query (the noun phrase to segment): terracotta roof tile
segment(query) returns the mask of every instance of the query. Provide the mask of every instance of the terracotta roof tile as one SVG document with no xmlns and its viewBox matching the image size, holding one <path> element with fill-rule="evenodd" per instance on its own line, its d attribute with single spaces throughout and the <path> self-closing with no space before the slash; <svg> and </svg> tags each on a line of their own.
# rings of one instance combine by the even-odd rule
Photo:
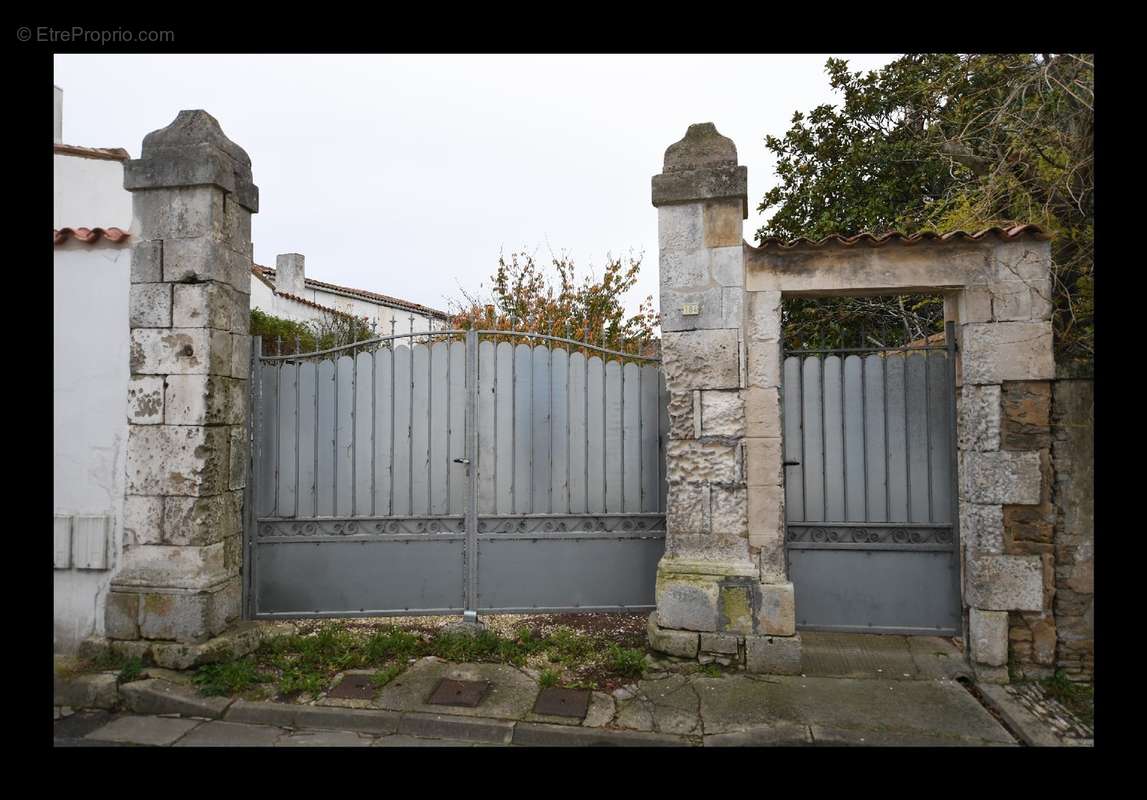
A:
<svg viewBox="0 0 1147 800">
<path fill-rule="evenodd" d="M 364 290 L 341 286 L 311 279 L 305 277 L 305 284 L 307 288 L 325 290 L 412 311 L 429 316 L 447 319 L 451 316 L 448 313 L 419 304 L 385 295 Z M 255 264 L 252 268 L 252 272 L 264 279 L 274 277 L 276 273 L 275 269 Z"/>
<path fill-rule="evenodd" d="M 1046 241 L 1052 237 L 1039 226 L 1032 224 L 1019 224 L 1008 228 L 996 226 L 987 228 L 975 233 L 959 230 L 941 234 L 925 232 L 909 235 L 893 231 L 877 235 L 867 232 L 848 237 L 838 234 L 830 235 L 818 240 L 813 240 L 805 237 L 789 240 L 773 237 L 762 240 L 758 249 L 776 248 L 783 249 L 821 247 L 829 244 L 851 247 L 861 243 L 870 246 L 879 246 L 895 241 L 909 246 L 922 241 L 979 241 L 991 234 L 1005 241 L 1025 237 Z"/>
<path fill-rule="evenodd" d="M 54 144 L 54 153 L 95 159 L 125 161 L 130 159 L 129 153 L 122 148 L 95 148 L 63 144 Z"/>
<path fill-rule="evenodd" d="M 114 243 L 120 242 L 130 237 L 129 233 L 117 227 L 99 228 L 88 228 L 84 227 L 76 228 L 66 227 L 59 229 L 54 229 L 54 245 L 60 245 L 73 238 L 89 244 L 97 242 L 102 238 Z"/>
</svg>

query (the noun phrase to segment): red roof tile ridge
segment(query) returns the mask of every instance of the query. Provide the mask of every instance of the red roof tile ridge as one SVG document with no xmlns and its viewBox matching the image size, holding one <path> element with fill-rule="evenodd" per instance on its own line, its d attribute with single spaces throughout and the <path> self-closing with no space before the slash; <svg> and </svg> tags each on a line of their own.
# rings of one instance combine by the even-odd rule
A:
<svg viewBox="0 0 1147 800">
<path fill-rule="evenodd" d="M 934 231 L 921 231 L 911 235 L 896 231 L 889 231 L 879 234 L 865 231 L 848 237 L 842 234 L 830 234 L 818 240 L 814 240 L 808 237 L 800 237 L 786 240 L 779 237 L 768 237 L 760 243 L 759 248 L 776 247 L 782 249 L 805 247 L 819 248 L 828 244 L 834 244 L 850 247 L 862 242 L 874 246 L 881 246 L 893 241 L 909 245 L 924 241 L 935 241 L 948 242 L 960 239 L 971 241 L 980 241 L 990 234 L 1006 241 L 1026 236 L 1039 240 L 1047 240 L 1052 237 L 1040 226 L 1030 223 L 1019 223 L 1009 227 L 991 226 L 974 233 L 963 230 L 955 230 L 941 234 Z"/>
<path fill-rule="evenodd" d="M 102 238 L 114 243 L 121 242 L 129 237 L 130 233 L 117 227 L 102 228 L 98 227 L 92 228 L 80 227 L 76 228 L 64 227 L 53 231 L 54 245 L 62 244 L 73 238 L 89 244 L 97 242 Z"/>
<path fill-rule="evenodd" d="M 328 289 L 346 293 L 364 299 L 380 301 L 384 303 L 437 316 L 444 319 L 451 317 L 448 313 L 416 303 L 369 291 L 329 283 L 305 277 L 305 284 L 321 289 Z M 253 268 L 261 271 L 264 276 L 268 274 L 275 275 L 276 269 L 255 264 Z"/>
<path fill-rule="evenodd" d="M 124 148 L 99 148 L 57 143 L 54 147 L 54 153 L 97 159 L 125 161 L 131 158 L 129 153 Z"/>
</svg>

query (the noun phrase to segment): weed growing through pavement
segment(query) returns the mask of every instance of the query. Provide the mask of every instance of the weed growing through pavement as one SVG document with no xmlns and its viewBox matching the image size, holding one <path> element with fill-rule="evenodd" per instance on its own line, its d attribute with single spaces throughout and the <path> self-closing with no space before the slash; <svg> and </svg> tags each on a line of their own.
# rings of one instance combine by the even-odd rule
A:
<svg viewBox="0 0 1147 800">
<path fill-rule="evenodd" d="M 1053 677 L 1044 679 L 1040 682 L 1048 696 L 1060 703 L 1088 726 L 1093 724 L 1093 688 L 1090 684 L 1074 682 L 1068 679 L 1062 670 L 1057 670 Z"/>
<path fill-rule="evenodd" d="M 557 671 L 550 669 L 546 669 L 541 671 L 539 678 L 539 686 L 542 688 L 548 688 L 557 686 L 561 677 Z"/>
</svg>

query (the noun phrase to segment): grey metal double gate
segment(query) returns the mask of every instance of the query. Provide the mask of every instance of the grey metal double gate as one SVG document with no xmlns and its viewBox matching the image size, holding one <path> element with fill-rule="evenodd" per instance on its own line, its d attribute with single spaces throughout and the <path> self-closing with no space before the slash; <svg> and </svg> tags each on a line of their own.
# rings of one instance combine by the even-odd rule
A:
<svg viewBox="0 0 1147 800">
<path fill-rule="evenodd" d="M 955 488 L 954 330 L 949 323 L 946 346 L 881 350 L 789 351 L 784 360 L 783 381 L 786 535 L 786 555 L 794 587 L 798 628 L 916 634 L 958 634 L 961 628 L 957 499 Z"/>
<path fill-rule="evenodd" d="M 663 444 L 667 420 L 664 382 L 656 359 L 616 352 L 569 339 L 530 333 L 456 330 L 393 335 L 317 353 L 263 356 L 260 340 L 253 342 L 251 416 L 252 456 L 247 505 L 246 614 L 258 618 L 534 611 L 652 609 L 656 565 L 664 550 L 665 485 Z"/>
</svg>

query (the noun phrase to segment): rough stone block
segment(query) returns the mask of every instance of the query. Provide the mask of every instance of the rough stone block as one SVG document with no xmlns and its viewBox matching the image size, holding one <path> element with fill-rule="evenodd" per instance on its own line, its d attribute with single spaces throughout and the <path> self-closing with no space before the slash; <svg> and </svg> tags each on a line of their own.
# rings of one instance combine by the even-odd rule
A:
<svg viewBox="0 0 1147 800">
<path fill-rule="evenodd" d="M 1004 537 L 1003 506 L 997 505 L 979 505 L 968 502 L 960 502 L 960 535 L 969 555 L 998 555 L 1003 553 Z"/>
<path fill-rule="evenodd" d="M 1054 617 L 1048 617 L 1031 623 L 1032 641 L 1032 658 L 1038 664 L 1045 666 L 1055 665 L 1056 659 L 1057 635 Z"/>
<path fill-rule="evenodd" d="M 132 495 L 125 498 L 124 509 L 124 541 L 126 546 L 153 544 L 161 543 L 163 539 L 163 497 Z"/>
<path fill-rule="evenodd" d="M 748 489 L 749 543 L 755 547 L 762 547 L 779 538 L 783 542 L 784 525 L 783 486 L 753 486 Z"/>
<path fill-rule="evenodd" d="M 689 440 L 678 441 L 670 440 L 666 448 L 667 479 L 670 484 L 718 482 L 731 483 L 738 480 L 737 469 L 737 449 L 735 445 L 716 442 Z"/>
<path fill-rule="evenodd" d="M 1042 610 L 1044 603 L 1043 566 L 1039 556 L 998 555 L 970 557 L 965 560 L 965 592 L 967 605 L 978 609 L 1005 611 L 1011 610 L 1032 611 Z"/>
<path fill-rule="evenodd" d="M 173 640 L 181 642 L 205 642 L 210 636 L 208 617 L 211 596 L 206 593 L 173 593 L 145 592 L 143 596 L 140 624 L 141 637 L 148 639 Z M 160 654 L 153 649 L 153 653 L 159 666 L 169 666 L 160 661 Z"/>
<path fill-rule="evenodd" d="M 105 634 L 109 639 L 132 640 L 139 638 L 139 595 L 132 593 L 110 592 L 107 596 L 105 609 Z"/>
<path fill-rule="evenodd" d="M 205 589 L 216 585 L 234 571 L 227 568 L 225 551 L 226 540 L 209 545 L 197 546 L 144 545 L 128 549 L 124 553 L 122 569 L 115 575 L 115 587 Z"/>
<path fill-rule="evenodd" d="M 241 493 L 231 491 L 205 497 L 163 497 L 163 518 L 164 540 L 167 544 L 201 546 L 213 544 L 242 533 L 241 506 Z"/>
<path fill-rule="evenodd" d="M 749 437 L 776 438 L 782 437 L 781 412 L 778 388 L 749 387 L 743 391 L 746 426 L 745 435 Z"/>
<path fill-rule="evenodd" d="M 657 621 L 661 627 L 694 631 L 716 631 L 718 627 L 718 612 L 719 586 L 716 578 L 712 576 L 673 574 L 657 577 L 656 588 Z"/>
<path fill-rule="evenodd" d="M 663 333 L 662 344 L 663 367 L 668 388 L 674 391 L 689 389 L 739 389 L 739 353 L 737 329 L 722 329 Z"/>
<path fill-rule="evenodd" d="M 965 384 L 960 391 L 958 438 L 958 446 L 960 450 L 996 451 L 1000 446 L 1001 402 L 1001 387 L 997 385 L 978 386 Z"/>
<path fill-rule="evenodd" d="M 1027 282 L 1046 279 L 1050 276 L 1051 265 L 1050 258 L 1050 244 L 1046 242 L 1021 241 L 999 243 L 993 249 L 994 281 L 1014 281 Z"/>
<path fill-rule="evenodd" d="M 746 668 L 748 672 L 756 674 L 773 674 L 790 675 L 801 674 L 801 639 L 799 633 L 792 636 L 749 635 L 745 637 L 746 655 Z"/>
<path fill-rule="evenodd" d="M 997 321 L 1027 321 L 1032 319 L 1033 313 L 1031 287 L 1026 283 L 1019 281 L 1004 281 L 991 285 L 993 314 L 993 319 Z"/>
<path fill-rule="evenodd" d="M 702 633 L 700 636 L 700 650 L 704 652 L 737 655 L 739 646 L 739 638 L 736 634 L 714 633 Z"/>
<path fill-rule="evenodd" d="M 750 387 L 757 387 L 766 388 L 777 387 L 781 386 L 782 361 L 781 344 L 779 340 L 763 339 L 750 339 L 747 344 L 746 365 L 746 385 Z"/>
<path fill-rule="evenodd" d="M 742 324 L 744 300 L 745 293 L 741 287 L 722 288 L 722 299 L 723 327 L 728 328 L 738 327 Z"/>
<path fill-rule="evenodd" d="M 747 539 L 743 535 L 714 532 L 715 533 L 672 533 L 667 537 L 665 554 L 667 558 L 695 561 L 730 563 L 747 563 L 750 557 Z"/>
<path fill-rule="evenodd" d="M 167 239 L 164 244 L 163 263 L 163 280 L 170 283 L 182 283 L 214 281 L 228 284 L 244 293 L 249 293 L 251 260 L 244 254 L 231 249 L 222 242 L 207 238 Z"/>
<path fill-rule="evenodd" d="M 783 441 L 778 438 L 750 438 L 745 440 L 745 467 L 747 484 L 751 487 L 766 486 L 783 486 Z"/>
<path fill-rule="evenodd" d="M 165 401 L 165 422 L 169 425 L 241 425 L 245 419 L 247 383 L 241 380 L 221 375 L 171 375 L 166 378 Z"/>
<path fill-rule="evenodd" d="M 1041 467 L 1039 453 L 1003 451 L 995 452 L 978 452 L 970 451 L 961 454 L 962 500 L 985 505 L 1007 504 L 1030 505 L 1039 504 L 1041 495 Z"/>
<path fill-rule="evenodd" d="M 152 715 L 171 714 L 219 719 L 233 700 L 229 697 L 204 697 L 195 688 L 160 679 L 148 679 L 124 684 L 120 689 L 126 706 L 135 713 Z"/>
<path fill-rule="evenodd" d="M 736 438 L 744 435 L 745 424 L 743 399 L 739 390 L 720 390 L 716 391 L 701 391 L 701 432 L 703 436 L 716 436 Z"/>
<path fill-rule="evenodd" d="M 703 209 L 701 204 L 692 203 L 686 204 L 662 206 L 658 208 L 658 235 L 659 249 L 663 252 L 695 252 L 703 250 L 706 246 L 704 232 Z M 689 285 L 670 280 L 667 285 Z M 665 285 L 664 264 L 662 266 L 662 280 Z"/>
<path fill-rule="evenodd" d="M 154 643 L 151 647 L 156 664 L 167 669 L 184 670 L 204 664 L 226 661 L 241 657 L 255 650 L 264 639 L 277 635 L 293 633 L 295 628 L 288 623 L 269 624 L 249 622 L 237 622 L 224 633 L 201 643 Z"/>
<path fill-rule="evenodd" d="M 131 284 L 148 283 L 158 283 L 162 281 L 162 261 L 163 243 L 161 239 L 137 241 L 132 247 L 130 275 Z"/>
<path fill-rule="evenodd" d="M 249 445 L 246 428 L 242 424 L 231 427 L 230 465 L 229 472 L 229 488 L 233 490 L 243 489 L 246 485 L 249 462 Z"/>
<path fill-rule="evenodd" d="M 695 439 L 694 424 L 694 390 L 668 392 L 667 412 L 669 419 L 669 438 L 675 440 Z"/>
<path fill-rule="evenodd" d="M 1055 370 L 1052 345 L 1052 327 L 1049 321 L 1032 322 L 1002 322 L 983 324 L 969 324 L 962 326 L 962 375 L 964 384 L 1000 384 L 1006 381 L 1021 380 L 1049 380 L 1054 378 Z"/>
<path fill-rule="evenodd" d="M 740 288 L 744 286 L 744 262 L 742 245 L 739 241 L 735 246 L 721 247 L 709 250 L 710 262 L 710 274 L 712 281 L 720 286 Z M 741 320 L 736 320 L 734 324 L 739 325 Z"/>
<path fill-rule="evenodd" d="M 686 658 L 695 658 L 698 653 L 698 632 L 661 628 L 657 623 L 657 611 L 650 613 L 648 624 L 648 638 L 651 649 L 674 656 Z"/>
<path fill-rule="evenodd" d="M 753 608 L 752 587 L 746 582 L 732 584 L 723 584 L 720 589 L 720 610 L 719 630 L 739 634 L 753 633 Z"/>
<path fill-rule="evenodd" d="M 226 427 L 165 426 L 129 426 L 127 453 L 127 494 L 196 496 L 222 493 L 227 489 L 228 476 L 230 432 Z"/>
<path fill-rule="evenodd" d="M 67 677 L 56 675 L 54 681 L 53 704 L 57 706 L 67 706 L 76 709 L 94 708 L 111 709 L 115 707 L 118 701 L 118 686 L 115 673 L 97 673 L 95 674 L 83 674 Z"/>
<path fill-rule="evenodd" d="M 132 374 L 211 374 L 228 375 L 232 370 L 232 334 L 212 329 L 145 329 L 131 330 L 130 362 Z"/>
<path fill-rule="evenodd" d="M 1030 542 L 1049 543 L 1053 541 L 1056 516 L 1055 507 L 1050 503 L 1043 503 L 1037 506 L 1003 506 L 1002 520 L 1005 543 Z"/>
<path fill-rule="evenodd" d="M 748 301 L 747 338 L 750 342 L 768 341 L 779 342 L 781 335 L 782 300 L 780 291 L 755 291 L 749 293 Z"/>
<path fill-rule="evenodd" d="M 250 375 L 251 368 L 250 361 L 251 357 L 252 339 L 250 335 L 245 333 L 231 335 L 231 361 L 229 374 L 233 377 L 248 380 Z"/>
<path fill-rule="evenodd" d="M 757 608 L 757 621 L 756 632 L 764 634 L 782 636 L 792 636 L 795 632 L 795 601 L 793 583 L 769 584 L 762 583 L 755 586 L 758 595 Z"/>
<path fill-rule="evenodd" d="M 164 422 L 164 378 L 160 376 L 136 376 L 129 379 L 128 390 L 127 414 L 129 423 L 137 425 L 160 424 Z"/>
<path fill-rule="evenodd" d="M 748 534 L 747 511 L 747 491 L 745 486 L 740 484 L 711 484 L 709 496 L 710 502 L 710 531 L 715 534 L 744 537 Z"/>
<path fill-rule="evenodd" d="M 977 323 L 984 323 L 992 321 L 992 294 L 987 286 L 968 286 L 958 295 L 957 306 L 958 320 L 960 324 Z"/>
<path fill-rule="evenodd" d="M 1008 661 L 1008 611 L 987 611 L 972 607 L 969 611 L 969 634 L 972 658 L 975 662 L 992 666 L 1004 666 Z"/>
<path fill-rule="evenodd" d="M 669 485 L 667 495 L 666 525 L 668 534 L 671 539 L 682 534 L 707 534 L 710 530 L 711 520 L 710 513 L 711 509 L 709 485 L 677 483 Z"/>
<path fill-rule="evenodd" d="M 239 306 L 236 300 L 238 293 L 227 284 L 215 283 L 175 284 L 172 305 L 172 324 L 179 328 L 212 328 L 231 331 L 233 327 L 232 320 L 234 313 L 248 314 L 250 310 Z"/>
<path fill-rule="evenodd" d="M 726 321 L 724 299 L 724 291 L 719 285 L 704 288 L 676 289 L 662 288 L 661 293 L 661 327 L 663 332 L 673 332 L 730 328 L 739 324 L 739 320 Z M 696 305 L 700 313 L 687 315 L 682 312 L 685 305 Z"/>
<path fill-rule="evenodd" d="M 223 587 L 213 593 L 208 609 L 208 627 L 212 636 L 217 636 L 223 633 L 230 625 L 238 620 L 240 616 L 241 596 L 241 584 L 239 576 L 235 576 L 226 582 Z M 234 558 L 241 557 L 241 538 L 237 536 L 226 541 L 225 545 L 229 543 Z"/>
<path fill-rule="evenodd" d="M 145 665 L 152 664 L 151 649 L 152 643 L 145 640 L 110 640 L 109 645 L 110 652 L 118 658 L 126 660 L 133 660 L 137 659 Z"/>
<path fill-rule="evenodd" d="M 141 283 L 131 285 L 129 292 L 129 327 L 134 328 L 169 328 L 172 324 L 172 288 L 170 284 L 162 283 Z"/>
<path fill-rule="evenodd" d="M 1009 450 L 1037 450 L 1051 447 L 1051 383 L 1044 381 L 1026 382 L 1005 382 L 1001 397 L 1001 448 Z"/>
<path fill-rule="evenodd" d="M 739 251 L 743 245 L 743 217 L 741 203 L 735 201 L 711 201 L 703 203 L 704 243 L 706 247 L 714 248 L 736 247 Z"/>
<path fill-rule="evenodd" d="M 158 239 L 180 239 L 207 236 L 221 237 L 224 231 L 225 221 L 224 193 L 220 188 L 211 186 L 168 187 L 162 191 L 145 191 L 133 193 L 133 210 L 142 230 L 149 236 Z"/>
</svg>

